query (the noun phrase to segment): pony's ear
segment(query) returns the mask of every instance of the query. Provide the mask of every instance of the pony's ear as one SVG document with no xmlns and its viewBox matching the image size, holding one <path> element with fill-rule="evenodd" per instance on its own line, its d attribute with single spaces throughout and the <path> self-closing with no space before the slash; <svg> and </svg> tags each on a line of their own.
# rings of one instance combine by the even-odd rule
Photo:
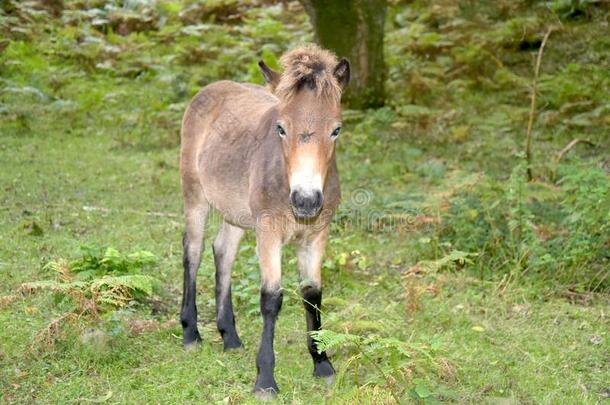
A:
<svg viewBox="0 0 610 405">
<path fill-rule="evenodd" d="M 274 90 L 278 83 L 280 78 L 280 74 L 270 68 L 261 60 L 258 64 L 263 75 L 265 82 L 270 86 L 272 90 Z"/>
<path fill-rule="evenodd" d="M 349 84 L 350 78 L 350 65 L 348 59 L 342 58 L 338 63 L 334 69 L 333 73 L 343 90 Z"/>
</svg>

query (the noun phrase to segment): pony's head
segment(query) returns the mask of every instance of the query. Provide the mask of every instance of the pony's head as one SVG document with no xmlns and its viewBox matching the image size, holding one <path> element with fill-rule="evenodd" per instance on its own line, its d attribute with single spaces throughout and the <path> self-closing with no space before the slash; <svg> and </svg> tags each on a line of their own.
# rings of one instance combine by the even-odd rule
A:
<svg viewBox="0 0 610 405">
<path fill-rule="evenodd" d="M 281 74 L 274 71 L 261 61 L 259 65 L 269 88 L 279 100 L 277 120 L 274 124 L 277 135 L 281 140 L 290 189 L 290 202 L 296 218 L 306 219 L 313 218 L 320 212 L 324 197 L 323 191 L 329 166 L 334 157 L 336 141 L 341 130 L 341 93 L 350 80 L 350 64 L 345 58 L 338 61 L 335 55 L 314 45 L 308 45 L 288 52 L 281 57 L 280 62 L 284 69 Z"/>
</svg>

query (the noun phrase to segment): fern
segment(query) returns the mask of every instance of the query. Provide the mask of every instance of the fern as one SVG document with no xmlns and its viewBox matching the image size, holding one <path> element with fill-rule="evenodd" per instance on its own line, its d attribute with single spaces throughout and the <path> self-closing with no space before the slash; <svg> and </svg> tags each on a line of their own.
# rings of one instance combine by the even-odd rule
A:
<svg viewBox="0 0 610 405">
<path fill-rule="evenodd" d="M 339 333 L 328 330 L 322 330 L 318 331 L 313 331 L 309 333 L 315 341 L 319 353 L 332 349 L 348 346 L 359 346 L 363 342 L 363 338 L 357 335 L 346 333 Z"/>
<path fill-rule="evenodd" d="M 47 263 L 44 269 L 55 273 L 56 279 L 24 283 L 19 287 L 19 292 L 26 293 L 32 293 L 43 290 L 48 290 L 72 299 L 76 305 L 75 312 L 81 314 L 89 310 L 96 313 L 100 310 L 118 308 L 124 306 L 133 300 L 140 301 L 153 294 L 154 287 L 158 282 L 155 278 L 140 273 L 144 266 L 155 263 L 157 259 L 152 253 L 145 251 L 140 251 L 125 255 L 113 248 L 108 248 L 101 250 L 88 247 L 81 247 L 81 257 L 71 261 L 61 259 Z"/>
<path fill-rule="evenodd" d="M 430 345 L 424 344 L 416 345 L 405 342 L 395 338 L 388 338 L 375 335 L 371 336 L 363 336 L 347 333 L 340 333 L 329 330 L 309 332 L 316 344 L 319 353 L 332 349 L 349 348 L 353 350 L 354 354 L 348 358 L 338 376 L 337 385 L 341 382 L 348 368 L 353 367 L 354 371 L 354 378 L 358 378 L 362 360 L 372 367 L 385 382 L 392 396 L 397 403 L 401 403 L 401 398 L 408 388 L 395 383 L 403 377 L 401 370 L 410 369 L 414 367 L 416 359 L 414 358 L 417 354 L 421 354 L 425 362 L 436 363 L 431 353 L 438 348 L 438 341 L 433 341 Z"/>
<path fill-rule="evenodd" d="M 98 298 L 100 304 L 107 304 L 114 307 L 120 307 L 124 306 L 131 300 L 135 298 L 143 298 L 152 295 L 153 291 L 153 284 L 154 280 L 152 277 L 143 275 L 128 275 L 124 276 L 108 276 L 94 280 L 91 284 L 90 289 Z"/>
<path fill-rule="evenodd" d="M 475 253 L 464 252 L 459 250 L 452 250 L 449 254 L 439 259 L 435 260 L 427 260 L 418 262 L 417 266 L 424 270 L 429 271 L 427 272 L 435 273 L 445 268 L 452 268 L 457 264 L 461 266 L 468 264 L 474 264 L 472 259 L 478 255 Z"/>
<path fill-rule="evenodd" d="M 111 247 L 103 249 L 98 249 L 87 246 L 81 246 L 80 250 L 81 254 L 78 258 L 70 262 L 69 265 L 73 272 L 77 274 L 80 279 L 90 279 L 110 274 L 118 275 L 129 274 L 139 274 L 145 267 L 156 263 L 157 259 L 151 252 L 145 251 L 139 251 L 126 255 Z"/>
<path fill-rule="evenodd" d="M 383 355 L 393 351 L 400 354 L 406 358 L 410 358 L 413 354 L 408 349 L 409 346 L 406 343 L 395 338 L 388 338 L 372 337 L 365 340 L 365 345 L 368 347 L 367 352 Z"/>
</svg>

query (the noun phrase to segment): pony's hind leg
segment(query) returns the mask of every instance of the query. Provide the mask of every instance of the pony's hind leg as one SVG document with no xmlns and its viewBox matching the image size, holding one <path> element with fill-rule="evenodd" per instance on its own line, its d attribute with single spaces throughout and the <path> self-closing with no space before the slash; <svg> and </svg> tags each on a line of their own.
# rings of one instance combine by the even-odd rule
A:
<svg viewBox="0 0 610 405">
<path fill-rule="evenodd" d="M 316 331 L 321 330 L 321 312 L 320 312 L 322 297 L 321 263 L 328 236 L 328 227 L 311 239 L 302 241 L 297 248 L 298 267 L 302 281 L 302 286 L 301 293 L 306 314 L 307 332 Z M 330 377 L 334 375 L 335 371 L 327 356 L 326 352 L 319 353 L 316 343 L 308 333 L 307 340 L 308 348 L 313 360 L 314 368 L 313 375 L 316 377 Z"/>
<path fill-rule="evenodd" d="M 243 346 L 236 330 L 231 295 L 231 270 L 236 257 L 240 241 L 244 233 L 243 229 L 224 222 L 213 244 L 213 250 L 216 269 L 216 286 L 215 290 L 216 306 L 216 317 L 217 327 L 223 339 L 224 345 L 224 350 L 238 348 Z"/>
<path fill-rule="evenodd" d="M 201 199 L 195 203 L 190 203 L 185 199 L 185 213 L 186 227 L 183 239 L 183 261 L 184 273 L 183 296 L 180 318 L 183 329 L 183 343 L 185 348 L 189 348 L 202 340 L 197 327 L 196 286 L 196 278 L 202 255 L 205 225 L 209 208 L 207 201 Z"/>
</svg>

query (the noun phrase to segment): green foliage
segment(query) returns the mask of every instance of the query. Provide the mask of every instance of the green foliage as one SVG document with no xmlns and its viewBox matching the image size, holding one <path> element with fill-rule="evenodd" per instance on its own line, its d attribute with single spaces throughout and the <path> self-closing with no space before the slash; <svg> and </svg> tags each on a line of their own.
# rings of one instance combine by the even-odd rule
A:
<svg viewBox="0 0 610 405">
<path fill-rule="evenodd" d="M 344 333 L 338 333 L 328 330 L 323 330 L 319 331 L 314 331 L 309 333 L 316 342 L 319 353 L 332 349 L 343 347 L 349 345 L 357 345 L 362 343 L 363 339 L 362 337 L 356 335 Z"/>
<path fill-rule="evenodd" d="M 540 19 L 536 16 L 525 16 L 512 18 L 497 24 L 497 28 L 493 31 L 491 31 L 489 40 L 494 44 L 499 46 L 517 48 L 527 46 L 535 45 L 541 41 L 539 34 L 542 29 Z"/>
<path fill-rule="evenodd" d="M 153 287 L 159 283 L 154 277 L 141 273 L 145 267 L 156 263 L 157 259 L 153 254 L 147 251 L 137 251 L 130 254 L 123 254 L 111 247 L 104 249 L 83 246 L 79 257 L 71 261 L 62 259 L 48 262 L 43 268 L 54 271 L 56 278 L 52 280 L 36 281 L 22 284 L 20 288 L 21 292 L 32 292 L 40 290 L 49 290 L 57 294 L 59 300 L 69 299 L 74 306 L 74 311 L 80 314 L 88 312 L 92 315 L 97 315 L 99 311 L 107 311 L 126 306 L 129 302 L 142 302 L 153 294 Z"/>
<path fill-rule="evenodd" d="M 592 266 L 603 272 L 599 276 L 589 281 L 592 287 L 603 287 L 609 284 L 603 268 L 607 269 L 610 252 L 610 179 L 607 173 L 597 168 L 567 167 L 565 170 L 565 177 L 560 181 L 565 191 L 564 197 L 561 202 L 562 219 L 560 223 L 568 233 L 567 237 L 557 240 L 557 248 L 562 254 L 561 265 L 567 269 L 583 269 Z M 594 285 L 599 280 L 600 285 Z"/>
<path fill-rule="evenodd" d="M 123 254 L 114 248 L 110 247 L 104 249 L 88 246 L 81 246 L 79 256 L 69 264 L 71 271 L 77 274 L 77 278 L 87 280 L 102 277 L 108 275 L 117 275 L 138 274 L 158 261 L 155 255 L 148 251 L 138 251 L 128 254 Z M 51 262 L 47 266 L 57 266 L 56 262 Z"/>
<path fill-rule="evenodd" d="M 599 0 L 555 0 L 547 2 L 547 6 L 551 10 L 559 15 L 562 19 L 567 20 L 588 15 L 592 7 L 603 2 Z"/>
<path fill-rule="evenodd" d="M 464 193 L 453 200 L 452 205 L 445 218 L 446 224 L 442 239 L 458 249 L 481 252 L 478 266 L 482 271 L 494 273 L 516 268 L 560 281 L 578 289 L 593 290 L 607 290 L 609 286 L 607 276 L 602 269 L 607 268 L 610 201 L 610 180 L 604 171 L 594 167 L 572 165 L 563 167 L 566 176 L 559 182 L 561 188 L 554 189 L 545 196 L 535 185 L 525 183 L 524 164 L 520 163 L 515 168 L 506 186 L 490 180 L 473 192 Z"/>
<path fill-rule="evenodd" d="M 434 394 L 425 382 L 420 378 L 413 378 L 411 370 L 425 363 L 429 366 L 435 364 L 434 355 L 439 351 L 440 345 L 438 339 L 432 339 L 429 343 L 411 344 L 392 337 L 384 337 L 376 335 L 363 336 L 349 333 L 339 333 L 329 330 L 321 330 L 310 333 L 316 344 L 319 352 L 340 350 L 350 352 L 351 356 L 347 359 L 345 368 L 341 370 L 338 378 L 337 385 L 341 385 L 348 371 L 352 371 L 358 384 L 373 385 L 382 383 L 391 391 L 391 395 L 397 403 L 401 403 L 403 398 L 409 397 L 423 400 L 427 399 L 431 400 Z M 376 375 L 368 375 L 365 381 L 359 381 L 359 369 L 363 364 L 376 369 Z M 348 366 L 353 370 L 348 370 Z"/>
</svg>

